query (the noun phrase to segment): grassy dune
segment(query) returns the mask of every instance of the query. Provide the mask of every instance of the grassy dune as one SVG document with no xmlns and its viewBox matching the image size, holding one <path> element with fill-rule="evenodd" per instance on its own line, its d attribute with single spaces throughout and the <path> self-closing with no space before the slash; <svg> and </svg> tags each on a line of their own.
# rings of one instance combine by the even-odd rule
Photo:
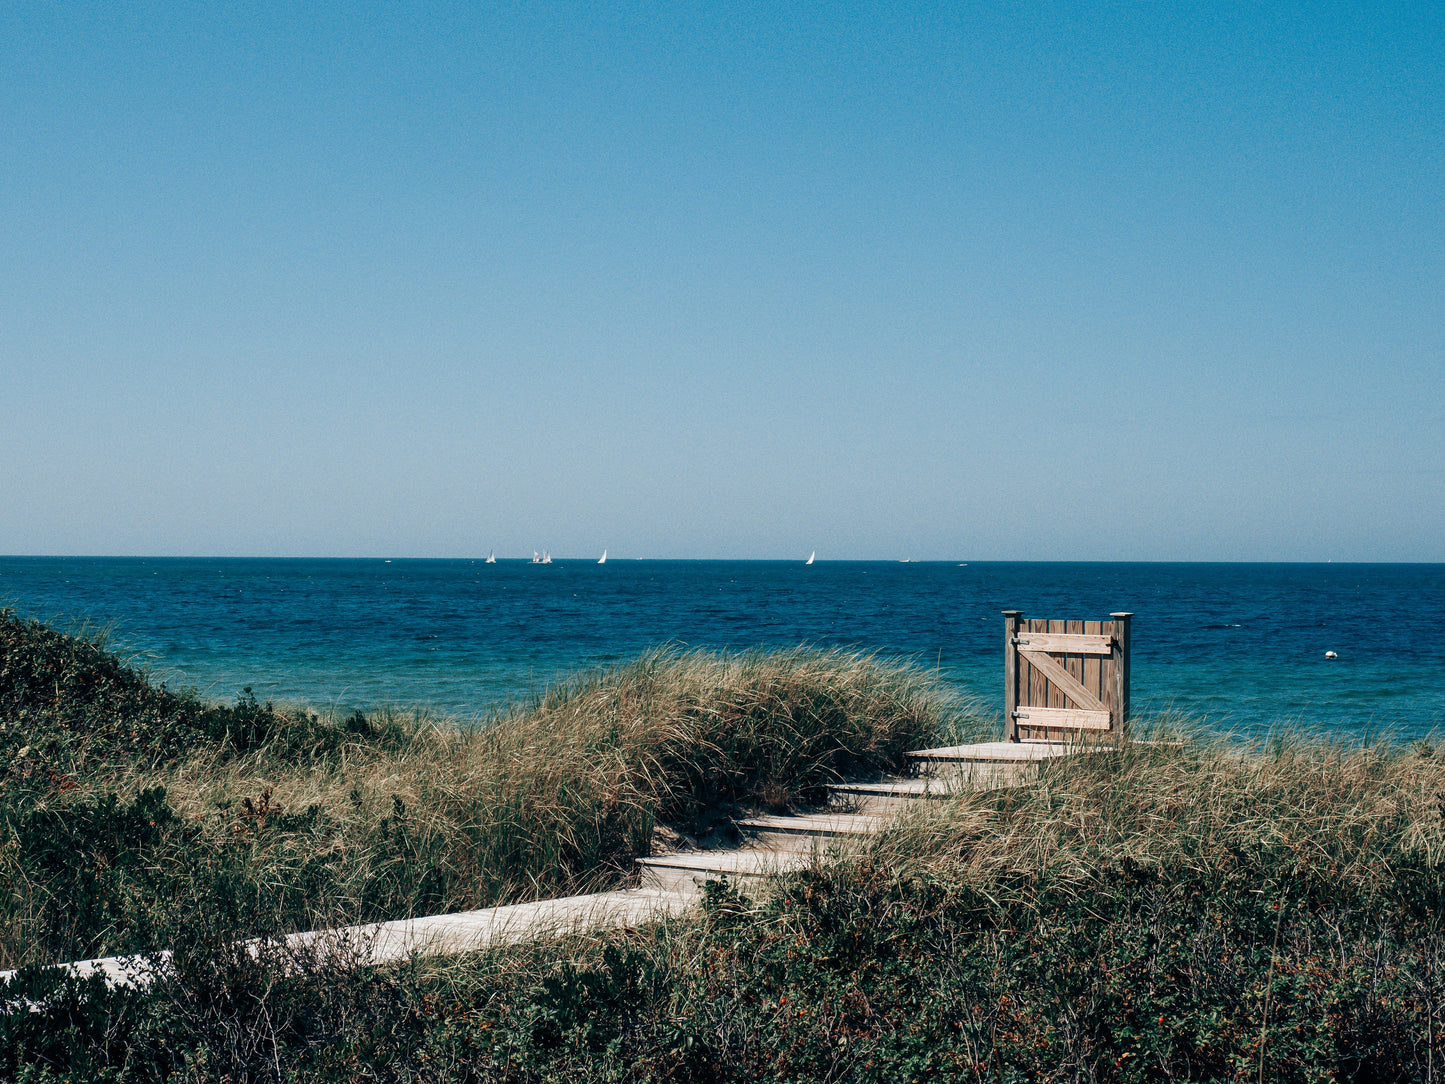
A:
<svg viewBox="0 0 1445 1084">
<path fill-rule="evenodd" d="M 154 687 L 96 642 L 0 614 L 0 867 L 8 890 L 0 900 L 0 968 L 163 948 L 194 923 L 214 923 L 247 934 L 462 910 L 616 885 L 648 849 L 658 823 L 696 833 L 727 825 L 729 810 L 808 803 L 827 780 L 897 767 L 902 752 L 960 720 L 956 706 L 927 675 L 856 653 L 805 650 L 729 655 L 662 650 L 615 669 L 584 675 L 550 690 L 538 701 L 466 730 L 397 716 L 328 719 L 243 699 L 223 708 Z"/>
<path fill-rule="evenodd" d="M 713 890 L 697 913 L 652 926 L 383 969 L 348 969 L 270 949 L 258 961 L 231 948 L 225 923 L 192 915 L 169 930 L 187 937 L 177 973 L 144 992 L 108 992 L 32 968 L 11 986 L 43 1009 L 0 1016 L 0 1080 L 793 1081 L 1432 1081 L 1445 1071 L 1445 758 L 1431 746 L 1346 746 L 1290 734 L 1250 748 L 1176 727 L 1155 743 L 1049 763 L 1033 783 L 923 806 L 843 862 L 797 873 L 755 899 Z M 488 883 L 498 897 L 604 880 L 662 819 L 701 830 L 730 807 L 804 801 L 832 773 L 878 770 L 905 749 L 969 724 L 924 676 L 856 656 L 801 652 L 743 657 L 662 654 L 572 684 L 467 736 L 399 722 L 294 721 L 307 746 L 278 721 L 248 750 L 207 736 L 169 760 L 90 751 L 110 766 L 110 783 L 34 784 L 6 792 L 7 862 L 17 862 L 16 810 L 74 810 L 121 793 L 112 815 L 149 825 L 141 797 L 165 785 L 166 816 L 198 833 L 195 853 L 248 855 L 235 869 L 290 877 L 321 853 L 339 870 L 355 859 L 404 899 L 418 900 L 413 882 L 386 869 L 437 870 L 436 884 L 466 885 L 479 869 L 460 858 L 473 846 L 527 873 Z M 115 869 L 160 866 L 159 850 L 116 848 Z M 251 920 L 286 900 L 258 896 Z M 270 799 L 236 804 L 264 784 Z M 216 883 L 189 872 L 198 894 Z M 304 814 L 317 826 L 281 825 Z"/>
</svg>

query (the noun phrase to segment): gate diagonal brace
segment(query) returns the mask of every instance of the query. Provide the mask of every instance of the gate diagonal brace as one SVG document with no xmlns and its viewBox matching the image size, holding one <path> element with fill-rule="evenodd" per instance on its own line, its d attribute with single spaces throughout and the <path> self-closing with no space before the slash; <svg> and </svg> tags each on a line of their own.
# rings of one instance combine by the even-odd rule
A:
<svg viewBox="0 0 1445 1084">
<path fill-rule="evenodd" d="M 1104 704 L 1051 656 L 1020 645 L 1018 649 L 1019 655 L 1040 672 L 1064 695 L 1074 702 L 1076 706 L 1087 710 L 1106 711 Z"/>
</svg>

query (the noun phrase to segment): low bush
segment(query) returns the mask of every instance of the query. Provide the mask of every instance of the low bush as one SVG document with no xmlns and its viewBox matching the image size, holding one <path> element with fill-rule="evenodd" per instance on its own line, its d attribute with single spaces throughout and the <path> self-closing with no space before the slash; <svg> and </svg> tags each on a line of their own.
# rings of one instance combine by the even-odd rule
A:
<svg viewBox="0 0 1445 1084">
<path fill-rule="evenodd" d="M 27 993 L 42 1011 L 0 1018 L 0 1049 L 12 1050 L 10 1076 L 45 1065 L 54 1080 L 113 1079 L 480 1081 L 1106 1081 L 1429 1081 L 1445 1055 L 1439 1021 L 1445 1006 L 1445 947 L 1437 921 L 1423 918 L 1440 888 L 1440 869 L 1414 869 L 1385 904 L 1370 891 L 1339 892 L 1302 874 L 1281 884 L 1279 863 L 1257 854 L 1221 869 L 1119 861 L 1064 884 L 1013 872 L 978 884 L 947 868 L 902 872 L 865 861 L 799 873 L 761 902 L 715 888 L 696 915 L 632 931 L 497 951 L 467 959 L 354 971 L 273 953 L 259 960 L 204 953 L 142 993 L 28 979 L 0 997 Z"/>
<path fill-rule="evenodd" d="M 248 686 L 234 706 L 210 705 L 192 694 L 178 694 L 151 683 L 145 673 L 128 665 L 106 647 L 106 635 L 61 632 L 33 619 L 21 619 L 10 609 L 0 609 L 0 784 L 10 789 L 73 784 L 78 776 L 112 772 L 126 765 L 172 765 L 199 747 L 237 755 L 267 746 L 276 754 L 335 748 L 344 738 L 346 728 L 334 726 L 310 712 L 277 710 L 271 703 L 259 704 Z"/>
</svg>

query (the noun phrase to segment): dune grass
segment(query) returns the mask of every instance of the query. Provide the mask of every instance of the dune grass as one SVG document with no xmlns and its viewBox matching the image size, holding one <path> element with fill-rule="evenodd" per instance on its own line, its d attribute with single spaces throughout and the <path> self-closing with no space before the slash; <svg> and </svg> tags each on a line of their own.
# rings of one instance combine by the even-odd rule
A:
<svg viewBox="0 0 1445 1084">
<path fill-rule="evenodd" d="M 1272 866 L 1322 871 L 1347 884 L 1375 884 L 1405 866 L 1439 867 L 1445 859 L 1445 757 L 1427 740 L 1406 746 L 1341 741 L 1301 732 L 1281 732 L 1255 743 L 1174 724 L 1135 730 L 1135 741 L 1117 750 L 1045 762 L 1031 787 L 961 794 L 902 820 L 878 841 L 880 847 L 894 846 L 891 862 L 927 863 L 946 860 L 958 876 L 995 877 L 1002 871 L 1029 871 L 1038 878 L 1062 882 L 1112 863 L 1129 862 L 1145 868 L 1178 865 L 1203 873 L 1254 855 L 1268 855 Z"/>
<path fill-rule="evenodd" d="M 99 645 L 8 616 L 0 624 L 5 653 L 0 672 L 0 745 L 8 754 L 0 773 L 0 867 L 9 890 L 0 901 L 0 967 L 142 951 L 168 945 L 182 925 L 202 917 L 243 935 L 447 912 L 596 889 L 624 882 L 661 822 L 697 834 L 728 825 L 729 810 L 807 804 L 827 781 L 898 767 L 903 751 L 961 721 L 960 708 L 929 674 L 864 654 L 806 649 L 729 654 L 661 649 L 621 666 L 574 677 L 525 706 L 466 729 L 394 715 L 329 719 L 243 699 L 229 708 L 156 689 Z"/>
</svg>

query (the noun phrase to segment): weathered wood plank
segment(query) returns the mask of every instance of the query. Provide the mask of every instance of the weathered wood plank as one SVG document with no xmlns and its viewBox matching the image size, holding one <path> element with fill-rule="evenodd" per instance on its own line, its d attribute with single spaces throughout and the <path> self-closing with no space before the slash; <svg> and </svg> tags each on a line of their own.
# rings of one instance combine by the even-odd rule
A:
<svg viewBox="0 0 1445 1084">
<path fill-rule="evenodd" d="M 1046 693 L 1045 699 L 1035 702 L 1053 708 L 1064 708 L 1069 706 L 1065 695 L 1055 682 L 1050 681 Z M 1062 634 L 1066 629 L 1063 621 L 1050 619 L 1045 626 L 1045 632 L 1051 634 Z M 1063 661 L 1050 655 L 1052 659 L 1062 667 Z M 1029 637 L 1031 642 L 1034 637 Z"/>
<path fill-rule="evenodd" d="M 1083 655 L 1110 655 L 1113 649 L 1112 638 L 1104 635 L 1090 635 L 1074 633 L 1029 633 L 1019 633 L 1020 645 L 1029 647 L 1036 651 L 1077 653 Z M 1099 621 L 1091 624 L 1099 625 Z"/>
<path fill-rule="evenodd" d="M 1033 663 L 1033 659 L 1022 648 L 1019 655 L 1029 666 L 1030 676 L 1029 693 L 1025 702 L 1031 705 L 1048 706 L 1048 688 L 1049 680 Z M 1030 619 L 1027 631 L 1031 633 L 1047 633 L 1047 619 Z"/>
<path fill-rule="evenodd" d="M 1114 698 L 1115 692 L 1113 675 L 1115 671 L 1116 659 L 1112 653 L 1107 657 L 1101 658 L 1101 667 L 1099 697 L 1105 708 L 1112 712 L 1114 708 Z M 1113 638 L 1116 630 L 1113 620 L 1101 623 L 1103 632 Z"/>
<path fill-rule="evenodd" d="M 1102 700 L 1100 683 L 1101 663 L 1099 656 L 1089 653 L 1083 653 L 1083 671 L 1082 682 L 1085 688 Z M 1085 635 L 1101 635 L 1101 621 L 1085 621 L 1083 631 Z"/>
<path fill-rule="evenodd" d="M 1111 715 L 1108 711 L 1068 708 L 1064 709 L 1026 706 L 1019 709 L 1019 725 L 1035 729 L 1042 727 L 1064 727 L 1072 729 L 1088 729 L 1107 730 L 1111 728 Z"/>
<path fill-rule="evenodd" d="M 1071 651 L 1066 654 L 1064 662 L 1065 667 L 1071 676 L 1087 691 L 1092 692 L 1083 681 L 1083 663 L 1084 655 Z M 1067 620 L 1065 624 L 1064 632 L 1068 635 L 1083 635 L 1083 620 Z M 1064 706 L 1078 706 L 1071 703 Z"/>
</svg>

